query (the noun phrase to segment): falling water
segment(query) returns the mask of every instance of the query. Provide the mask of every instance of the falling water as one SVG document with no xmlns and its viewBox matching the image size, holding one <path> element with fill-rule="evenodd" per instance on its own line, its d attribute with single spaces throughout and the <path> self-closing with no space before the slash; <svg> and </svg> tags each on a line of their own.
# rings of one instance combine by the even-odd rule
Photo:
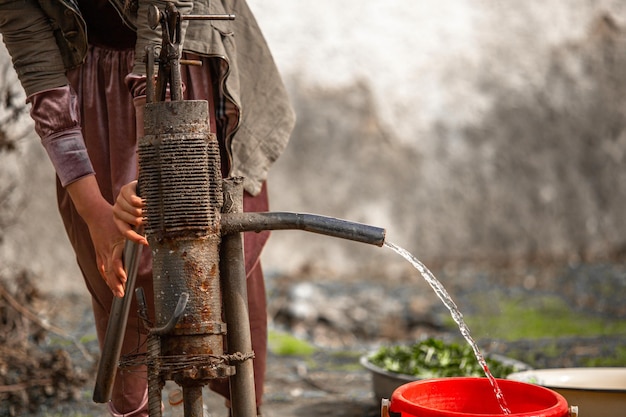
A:
<svg viewBox="0 0 626 417">
<path fill-rule="evenodd" d="M 389 242 L 385 242 L 384 245 L 394 251 L 412 264 L 416 268 L 431 287 L 450 312 L 453 319 L 457 324 L 462 335 L 471 347 L 479 363 L 493 388 L 495 396 L 504 414 L 511 414 L 498 383 L 491 373 L 485 360 L 481 352 L 476 343 L 471 336 L 469 328 L 465 322 L 461 313 L 455 303 L 439 280 L 415 257 L 410 253 L 404 249 Z"/>
</svg>

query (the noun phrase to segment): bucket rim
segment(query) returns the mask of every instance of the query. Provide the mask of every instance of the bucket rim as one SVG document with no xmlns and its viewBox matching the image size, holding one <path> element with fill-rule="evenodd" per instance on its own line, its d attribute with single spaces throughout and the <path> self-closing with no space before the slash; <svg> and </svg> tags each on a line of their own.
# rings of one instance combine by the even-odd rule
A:
<svg viewBox="0 0 626 417">
<path fill-rule="evenodd" d="M 482 414 L 442 410 L 416 404 L 408 400 L 405 395 L 405 392 L 419 385 L 425 385 L 432 384 L 477 381 L 482 381 L 479 383 L 488 383 L 488 379 L 484 377 L 443 377 L 439 378 L 426 379 L 410 382 L 399 387 L 393 392 L 390 403 L 390 411 L 397 413 L 402 412 L 417 416 L 427 412 L 430 416 L 453 417 L 485 417 L 489 414 L 480 413 Z M 555 398 L 555 403 L 551 406 L 541 410 L 509 414 L 508 417 L 560 417 L 567 416 L 569 411 L 567 400 L 559 393 L 551 389 L 535 384 L 506 379 L 496 379 L 500 386 L 523 386 L 536 392 L 542 392 Z M 541 412 L 540 416 L 537 411 Z"/>
</svg>

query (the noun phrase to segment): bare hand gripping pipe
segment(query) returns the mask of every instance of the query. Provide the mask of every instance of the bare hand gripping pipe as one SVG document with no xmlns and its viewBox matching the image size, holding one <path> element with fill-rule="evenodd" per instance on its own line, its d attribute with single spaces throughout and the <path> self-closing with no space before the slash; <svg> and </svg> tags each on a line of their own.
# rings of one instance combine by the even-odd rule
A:
<svg viewBox="0 0 626 417">
<path fill-rule="evenodd" d="M 125 332 L 136 280 L 142 248 L 140 244 L 127 240 L 125 244 L 123 255 L 124 265 L 127 276 L 124 296 L 120 298 L 116 297 L 113 300 L 103 348 L 98 366 L 93 396 L 93 401 L 97 403 L 103 403 L 108 402 L 111 398 L 114 380 L 116 375 Z M 137 233 L 143 233 L 141 229 Z"/>
</svg>

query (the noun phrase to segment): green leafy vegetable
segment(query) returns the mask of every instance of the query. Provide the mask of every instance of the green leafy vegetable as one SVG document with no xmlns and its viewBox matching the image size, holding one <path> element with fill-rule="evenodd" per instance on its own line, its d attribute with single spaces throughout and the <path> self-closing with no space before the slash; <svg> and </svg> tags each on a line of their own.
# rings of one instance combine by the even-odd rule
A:
<svg viewBox="0 0 626 417">
<path fill-rule="evenodd" d="M 409 346 L 399 345 L 381 348 L 376 352 L 368 357 L 369 362 L 387 371 L 397 373 L 409 375 L 421 378 L 428 378 L 458 376 L 485 376 L 470 346 L 466 344 L 447 343 L 438 339 L 431 338 Z M 491 372 L 495 378 L 502 378 L 517 370 L 513 365 L 504 363 L 494 358 L 486 357 L 486 361 Z"/>
</svg>

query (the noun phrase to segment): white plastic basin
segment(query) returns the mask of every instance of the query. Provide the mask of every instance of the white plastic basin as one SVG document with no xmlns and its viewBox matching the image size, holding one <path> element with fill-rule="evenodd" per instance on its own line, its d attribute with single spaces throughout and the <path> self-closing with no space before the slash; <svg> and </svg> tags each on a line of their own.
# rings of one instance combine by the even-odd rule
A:
<svg viewBox="0 0 626 417">
<path fill-rule="evenodd" d="M 557 391 L 566 398 L 570 406 L 578 406 L 579 417 L 609 417 L 626 416 L 626 368 L 619 368 L 599 367 L 597 368 L 563 368 L 532 370 L 514 373 L 508 376 L 509 379 L 537 384 Z"/>
</svg>

